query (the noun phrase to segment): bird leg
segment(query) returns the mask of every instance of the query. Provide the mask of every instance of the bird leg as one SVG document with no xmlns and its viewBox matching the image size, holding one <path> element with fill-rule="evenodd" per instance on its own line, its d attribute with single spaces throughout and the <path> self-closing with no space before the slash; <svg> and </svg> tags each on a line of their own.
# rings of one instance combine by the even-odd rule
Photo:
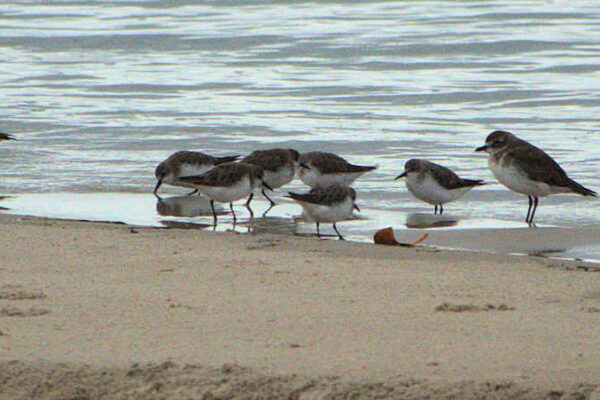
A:
<svg viewBox="0 0 600 400">
<path fill-rule="evenodd" d="M 234 203 L 230 202 L 230 209 L 233 216 L 233 223 L 235 226 L 236 222 L 236 215 L 233 208 L 233 204 Z"/>
<path fill-rule="evenodd" d="M 214 202 L 211 198 L 210 203 L 213 215 L 214 226 L 216 229 L 217 221 L 217 215 L 214 206 Z"/>
<path fill-rule="evenodd" d="M 535 196 L 533 196 L 533 207 L 530 218 L 529 219 L 529 225 L 531 226 L 535 225 L 533 223 L 534 216 L 538 205 L 539 198 Z"/>
<path fill-rule="evenodd" d="M 530 217 L 531 210 L 533 205 L 533 198 L 530 196 L 528 196 L 529 204 L 528 210 L 526 218 L 526 222 L 529 223 L 530 223 L 529 217 Z"/>
<path fill-rule="evenodd" d="M 343 236 L 341 235 L 336 226 L 336 223 L 333 223 L 333 227 L 339 238 L 339 240 L 345 240 Z"/>
<path fill-rule="evenodd" d="M 275 206 L 276 204 L 266 193 L 264 189 L 263 188 L 261 192 L 264 197 L 269 200 L 269 201 L 271 205 L 271 207 Z"/>
</svg>

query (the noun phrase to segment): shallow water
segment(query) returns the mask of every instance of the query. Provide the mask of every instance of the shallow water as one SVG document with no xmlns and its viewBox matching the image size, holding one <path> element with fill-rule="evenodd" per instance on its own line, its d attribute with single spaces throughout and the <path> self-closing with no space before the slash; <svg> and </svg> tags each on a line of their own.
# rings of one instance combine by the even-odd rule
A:
<svg viewBox="0 0 600 400">
<path fill-rule="evenodd" d="M 373 223 L 393 221 L 409 213 L 430 213 L 431 207 L 412 198 L 402 183 L 392 181 L 408 158 L 423 157 L 447 165 L 465 177 L 485 179 L 491 183 L 446 206 L 446 211 L 476 225 L 522 223 L 528 201 L 497 184 L 487 169 L 485 157 L 472 152 L 492 129 L 508 129 L 550 152 L 576 180 L 593 189 L 599 190 L 600 135 L 599 60 L 600 6 L 597 2 L 395 1 L 260 2 L 250 1 L 154 1 L 7 1 L 0 4 L 1 83 L 0 130 L 18 135 L 19 141 L 0 143 L 1 193 L 103 192 L 150 193 L 154 185 L 153 170 L 157 163 L 178 149 L 200 150 L 217 155 L 246 154 L 255 149 L 281 146 L 306 151 L 317 149 L 336 152 L 356 163 L 380 166 L 356 182 L 360 206 Z M 573 227 L 599 225 L 598 200 L 564 195 L 543 199 L 535 220 L 542 225 Z M 300 191 L 303 185 L 296 180 L 289 188 Z"/>
<path fill-rule="evenodd" d="M 21 194 L 0 199 L 1 213 L 38 216 L 52 218 L 123 223 L 134 226 L 187 229 L 200 229 L 212 231 L 233 231 L 246 234 L 266 234 L 317 237 L 315 224 L 304 216 L 301 207 L 288 199 L 273 196 L 278 204 L 274 207 L 269 207 L 269 203 L 257 195 L 251 205 L 252 215 L 242 202 L 234 207 L 237 219 L 235 224 L 229 209 L 217 204 L 218 223 L 215 227 L 209 200 L 199 196 L 171 196 L 158 199 L 151 194 L 133 193 L 55 193 Z M 374 234 L 382 228 L 392 227 L 397 241 L 404 243 L 413 243 L 424 237 L 421 245 L 434 249 L 446 249 L 476 251 L 509 254 L 525 254 L 552 258 L 573 259 L 600 262 L 600 227 L 574 228 L 560 228 L 548 226 L 530 227 L 523 222 L 497 219 L 479 219 L 468 216 L 449 213 L 445 214 L 391 212 L 383 210 L 370 210 L 355 214 L 351 220 L 338 222 L 337 227 L 347 240 L 372 243 Z M 320 231 L 324 239 L 338 239 L 330 223 L 322 223 Z"/>
</svg>

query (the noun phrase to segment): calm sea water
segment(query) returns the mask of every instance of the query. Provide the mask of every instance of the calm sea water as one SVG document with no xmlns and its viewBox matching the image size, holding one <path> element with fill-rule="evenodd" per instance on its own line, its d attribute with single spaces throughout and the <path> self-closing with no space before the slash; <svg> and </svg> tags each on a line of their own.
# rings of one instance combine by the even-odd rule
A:
<svg viewBox="0 0 600 400">
<path fill-rule="evenodd" d="M 452 168 L 463 177 L 486 179 L 492 183 L 445 207 L 448 212 L 476 219 L 523 221 L 528 201 L 499 185 L 488 170 L 485 157 L 473 152 L 491 130 L 506 129 L 547 150 L 576 180 L 593 189 L 600 190 L 600 3 L 564 1 L 509 2 L 503 1 L 155 1 L 2 1 L 0 10 L 0 131 L 16 134 L 20 141 L 0 144 L 1 193 L 96 192 L 151 193 L 155 182 L 153 172 L 157 163 L 176 150 L 201 150 L 215 155 L 246 154 L 257 148 L 292 147 L 302 152 L 317 149 L 335 152 L 358 164 L 377 164 L 379 168 L 356 182 L 361 207 L 372 214 L 393 215 L 432 211 L 429 206 L 410 197 L 403 183 L 392 181 L 410 157 L 426 158 Z M 536 219 L 539 223 L 559 226 L 600 225 L 599 201 L 573 196 L 555 196 L 543 200 Z M 290 187 L 298 190 L 303 186 L 297 180 Z"/>
</svg>

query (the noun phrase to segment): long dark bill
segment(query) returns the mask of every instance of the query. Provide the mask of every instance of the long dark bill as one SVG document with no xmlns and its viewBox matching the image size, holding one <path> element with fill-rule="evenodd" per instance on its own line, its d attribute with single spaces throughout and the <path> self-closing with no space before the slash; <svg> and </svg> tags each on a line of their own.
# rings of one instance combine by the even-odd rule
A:
<svg viewBox="0 0 600 400">
<path fill-rule="evenodd" d="M 269 190 L 273 191 L 274 189 L 264 181 L 262 181 L 262 185 Z"/>
<path fill-rule="evenodd" d="M 403 173 L 399 175 L 395 178 L 393 179 L 395 180 L 405 177 L 407 174 L 406 170 L 404 173 L 403 171 Z"/>
<path fill-rule="evenodd" d="M 156 185 L 153 193 L 156 195 L 158 190 L 162 183 L 162 180 L 158 180 L 157 184 Z"/>
</svg>

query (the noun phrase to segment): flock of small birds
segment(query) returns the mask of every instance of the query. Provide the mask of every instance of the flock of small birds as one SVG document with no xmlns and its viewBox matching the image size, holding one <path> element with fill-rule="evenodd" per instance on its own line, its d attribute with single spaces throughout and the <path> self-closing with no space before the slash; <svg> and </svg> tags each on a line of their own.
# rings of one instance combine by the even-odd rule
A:
<svg viewBox="0 0 600 400">
<path fill-rule="evenodd" d="M 320 238 L 320 223 L 332 223 L 338 238 L 343 239 L 335 222 L 350 219 L 354 209 L 360 211 L 356 203 L 356 192 L 350 185 L 364 173 L 374 170 L 377 166 L 363 166 L 351 164 L 337 154 L 315 151 L 300 154 L 296 149 L 278 149 L 258 150 L 243 158 L 238 155 L 226 157 L 213 157 L 200 152 L 182 151 L 176 152 L 157 166 L 155 174 L 158 181 L 154 191 L 155 196 L 163 183 L 191 188 L 207 197 L 210 201 L 215 227 L 218 219 L 213 202 L 229 203 L 235 224 L 237 218 L 233 209 L 233 201 L 247 198 L 246 205 L 252 216 L 250 205 L 255 191 L 259 189 L 273 207 L 275 203 L 264 190 L 272 191 L 289 183 L 296 176 L 311 189 L 305 193 L 288 192 L 287 196 L 302 206 L 306 215 L 316 223 L 317 234 Z M 539 198 L 558 193 L 574 193 L 586 196 L 597 196 L 596 192 L 584 187 L 570 178 L 562 168 L 544 151 L 507 131 L 494 131 L 487 136 L 485 144 L 474 150 L 488 153 L 488 166 L 497 180 L 512 191 L 528 196 L 529 206 L 525 222 L 532 226 Z M 404 171 L 394 179 L 405 178 L 408 191 L 417 198 L 434 206 L 434 214 L 443 214 L 443 205 L 457 199 L 473 188 L 486 184 L 481 180 L 463 179 L 446 167 L 423 159 L 411 159 L 405 163 Z"/>
<path fill-rule="evenodd" d="M 356 204 L 356 191 L 349 186 L 361 175 L 376 168 L 375 166 L 363 166 L 355 165 L 332 153 L 320 152 L 309 152 L 301 154 L 293 149 L 277 149 L 258 150 L 241 159 L 238 155 L 226 157 L 213 157 L 200 152 L 180 151 L 173 154 L 157 166 L 155 173 L 158 182 L 153 193 L 158 196 L 157 191 L 163 183 L 178 186 L 193 188 L 192 194 L 198 192 L 210 199 L 214 225 L 218 225 L 214 202 L 229 203 L 235 225 L 237 217 L 233 209 L 233 201 L 247 198 L 246 205 L 252 216 L 250 205 L 254 195 L 254 191 L 259 190 L 272 206 L 276 204 L 267 194 L 265 190 L 273 191 L 291 182 L 296 175 L 312 189 L 306 193 L 288 192 L 287 196 L 301 205 L 308 216 L 316 222 L 317 233 L 320 238 L 320 222 L 333 222 L 333 227 L 339 238 L 343 239 L 336 226 L 336 222 L 347 219 L 351 216 L 353 209 L 360 210 Z"/>
<path fill-rule="evenodd" d="M 273 191 L 291 182 L 296 176 L 312 189 L 305 193 L 288 192 L 287 196 L 302 206 L 306 215 L 316 223 L 317 234 L 320 238 L 320 222 L 332 223 L 338 238 L 343 239 L 335 223 L 350 218 L 354 210 L 361 211 L 356 204 L 356 192 L 350 185 L 364 173 L 374 170 L 376 166 L 354 165 L 334 153 L 315 151 L 300 154 L 296 149 L 277 149 L 258 150 L 243 158 L 238 155 L 223 157 L 214 157 L 197 151 L 178 151 L 159 164 L 154 172 L 158 181 L 153 192 L 158 197 L 158 191 L 163 183 L 195 189 L 191 194 L 200 193 L 209 198 L 215 227 L 218 219 L 213 202 L 229 203 L 235 225 L 236 215 L 233 209 L 233 201 L 247 198 L 246 205 L 252 216 L 250 205 L 255 191 L 259 189 L 272 206 L 276 204 L 267 194 L 266 190 Z M 494 131 L 488 135 L 483 145 L 474 151 L 488 153 L 488 165 L 495 178 L 510 190 L 528 196 L 529 205 L 525 221 L 531 226 L 538 206 L 539 198 L 558 193 L 571 193 L 596 197 L 597 193 L 572 180 L 553 158 L 539 148 L 507 131 Z M 434 214 L 443 214 L 443 205 L 457 199 L 473 188 L 486 184 L 481 180 L 463 179 L 446 167 L 423 159 L 411 159 L 405 163 L 404 171 L 394 179 L 406 178 L 406 186 L 410 193 L 419 199 L 434 206 Z M 0 140 L 15 140 L 14 136 L 0 132 Z"/>
</svg>

